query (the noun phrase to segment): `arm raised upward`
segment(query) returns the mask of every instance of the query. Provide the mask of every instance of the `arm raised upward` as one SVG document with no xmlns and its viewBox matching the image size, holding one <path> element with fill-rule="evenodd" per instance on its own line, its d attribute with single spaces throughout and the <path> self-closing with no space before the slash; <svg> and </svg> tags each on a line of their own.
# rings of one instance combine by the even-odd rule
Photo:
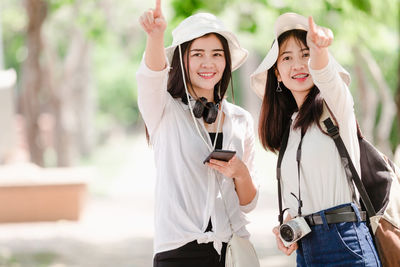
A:
<svg viewBox="0 0 400 267">
<path fill-rule="evenodd" d="M 162 13 L 161 4 L 161 0 L 156 0 L 156 5 L 155 9 L 150 9 L 146 11 L 140 16 L 139 21 L 142 27 L 147 34 L 147 38 L 145 54 L 145 62 L 149 69 L 155 71 L 159 71 L 164 69 L 166 65 L 164 46 L 164 34 L 167 24 L 167 23 Z"/>
</svg>

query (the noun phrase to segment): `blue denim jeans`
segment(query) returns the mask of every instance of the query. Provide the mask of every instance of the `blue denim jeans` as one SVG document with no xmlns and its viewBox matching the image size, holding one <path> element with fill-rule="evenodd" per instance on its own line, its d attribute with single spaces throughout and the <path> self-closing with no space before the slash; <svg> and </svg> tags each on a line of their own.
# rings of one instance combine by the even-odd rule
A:
<svg viewBox="0 0 400 267">
<path fill-rule="evenodd" d="M 324 223 L 320 225 L 311 226 L 311 233 L 310 233 L 298 241 L 297 258 L 297 266 L 347 266 L 351 267 L 358 266 L 381 266 L 381 264 L 369 230 L 365 222 L 361 222 L 359 210 L 355 204 L 351 203 L 341 205 L 325 210 L 318 212 Z M 350 205 L 352 206 L 358 218 L 358 222 L 347 222 L 332 224 L 327 224 L 325 215 L 325 211 L 331 210 Z"/>
</svg>

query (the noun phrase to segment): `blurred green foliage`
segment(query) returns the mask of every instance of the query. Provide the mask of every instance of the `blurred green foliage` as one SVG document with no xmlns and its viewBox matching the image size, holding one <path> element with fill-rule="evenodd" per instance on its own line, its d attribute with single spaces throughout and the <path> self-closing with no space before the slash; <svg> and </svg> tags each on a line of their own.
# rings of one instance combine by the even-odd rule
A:
<svg viewBox="0 0 400 267">
<path fill-rule="evenodd" d="M 116 120 L 125 126 L 129 126 L 138 120 L 137 94 L 137 90 L 133 90 L 135 86 L 134 81 L 134 71 L 135 65 L 129 57 L 121 53 L 120 48 L 121 44 L 112 36 L 108 36 L 104 42 L 100 45 L 95 46 L 94 53 L 94 63 L 96 79 L 96 86 L 98 90 L 98 102 L 99 112 L 102 117 L 100 123 Z"/>
<path fill-rule="evenodd" d="M 135 21 L 131 21 L 132 13 L 136 14 L 134 10 L 134 3 L 123 2 L 118 9 L 123 10 L 122 16 L 106 14 L 105 4 L 97 1 L 53 0 L 47 0 L 48 6 L 48 12 L 44 26 L 42 36 L 46 43 L 55 49 L 58 61 L 58 65 L 62 65 L 70 47 L 71 32 L 78 28 L 84 35 L 93 48 L 91 53 L 92 59 L 93 78 L 96 90 L 98 112 L 96 117 L 98 126 L 102 129 L 118 124 L 128 127 L 136 124 L 139 119 L 136 95 L 135 69 L 144 47 L 143 42 L 139 42 L 133 38 L 128 30 Z M 22 0 L 3 0 L 1 7 L 3 34 L 3 42 L 5 50 L 5 67 L 15 69 L 19 78 L 21 74 L 22 62 L 26 59 L 27 53 L 25 41 L 26 13 Z M 126 25 L 116 30 L 122 23 Z M 56 69 L 56 73 L 61 71 Z M 132 50 L 125 49 L 130 47 Z"/>
<path fill-rule="evenodd" d="M 77 0 L 47 0 L 48 4 L 49 10 L 54 13 L 55 12 L 59 9 L 67 5 L 72 5 Z"/>
<path fill-rule="evenodd" d="M 188 0 L 184 1 L 180 0 L 172 0 L 171 4 L 175 13 L 173 20 L 177 20 L 180 21 L 189 16 L 193 14 L 197 11 L 206 11 L 212 13 L 217 14 L 226 7 L 229 1 L 225 0 L 221 0 L 217 1 L 213 0 Z"/>
<path fill-rule="evenodd" d="M 18 1 L 2 1 L 0 6 L 1 10 L 1 19 L 2 26 L 4 55 L 5 65 L 6 68 L 12 68 L 16 70 L 19 75 L 20 72 L 20 68 L 22 61 L 26 59 L 27 53 L 25 42 L 25 27 L 27 20 L 26 16 L 22 15 L 25 11 L 22 5 L 22 1 L 20 0 Z"/>
</svg>

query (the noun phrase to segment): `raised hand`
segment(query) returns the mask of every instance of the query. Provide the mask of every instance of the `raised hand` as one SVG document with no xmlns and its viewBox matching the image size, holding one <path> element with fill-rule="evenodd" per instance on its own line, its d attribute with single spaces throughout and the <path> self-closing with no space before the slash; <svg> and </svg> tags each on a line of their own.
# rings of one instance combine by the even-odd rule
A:
<svg viewBox="0 0 400 267">
<path fill-rule="evenodd" d="M 308 19 L 309 29 L 307 33 L 307 45 L 310 50 L 310 67 L 315 70 L 318 70 L 323 68 L 328 64 L 329 60 L 329 55 L 328 48 L 331 44 L 333 40 L 333 34 L 331 30 L 327 28 L 322 27 L 315 24 L 313 18 L 310 16 Z"/>
<path fill-rule="evenodd" d="M 321 49 L 326 48 L 330 46 L 333 40 L 333 34 L 331 30 L 327 28 L 322 27 L 315 24 L 313 18 L 309 15 L 308 22 L 309 26 L 309 30 L 307 33 L 307 44 L 310 49 L 316 49 L 317 51 Z"/>
<path fill-rule="evenodd" d="M 139 19 L 140 24 L 147 34 L 146 50 L 145 55 L 145 63 L 151 70 L 155 71 L 159 71 L 164 69 L 166 65 L 164 46 L 164 32 L 166 28 L 167 24 L 165 19 L 162 13 L 161 6 L 161 0 L 156 0 L 156 5 L 155 9 L 150 9 L 143 13 Z"/>
<path fill-rule="evenodd" d="M 140 16 L 139 21 L 142 27 L 146 33 L 150 36 L 158 36 L 163 34 L 166 28 L 167 24 L 167 23 L 162 13 L 161 4 L 161 0 L 156 0 L 156 5 L 155 9 L 150 9 L 146 11 Z"/>
</svg>

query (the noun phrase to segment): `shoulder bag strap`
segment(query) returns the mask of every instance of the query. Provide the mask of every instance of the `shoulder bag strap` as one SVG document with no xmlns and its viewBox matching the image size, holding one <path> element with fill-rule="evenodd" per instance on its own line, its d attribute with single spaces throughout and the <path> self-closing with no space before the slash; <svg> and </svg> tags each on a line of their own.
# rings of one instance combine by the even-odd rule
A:
<svg viewBox="0 0 400 267">
<path fill-rule="evenodd" d="M 341 137 L 339 133 L 339 128 L 335 125 L 330 117 L 323 121 L 323 122 L 327 129 L 329 135 L 333 140 L 341 157 L 347 159 L 348 163 L 348 167 L 351 173 L 351 177 L 355 184 L 360 194 L 361 199 L 363 202 L 369 217 L 372 217 L 376 215 L 376 212 L 373 206 L 364 186 L 356 170 L 348 152 Z"/>
</svg>

